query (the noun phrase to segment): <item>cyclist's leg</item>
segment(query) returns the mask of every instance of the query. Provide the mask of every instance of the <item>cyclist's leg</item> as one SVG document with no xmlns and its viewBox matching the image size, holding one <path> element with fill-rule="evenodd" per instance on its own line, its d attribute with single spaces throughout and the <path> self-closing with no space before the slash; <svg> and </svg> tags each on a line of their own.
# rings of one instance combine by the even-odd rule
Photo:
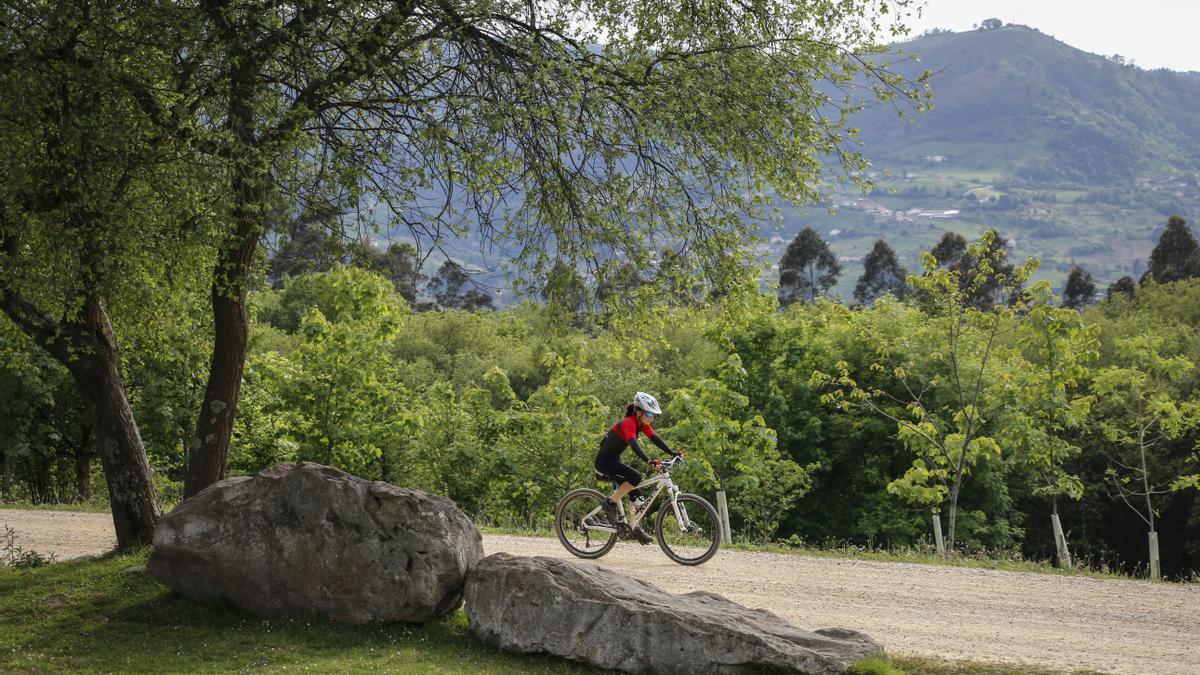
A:
<svg viewBox="0 0 1200 675">
<path fill-rule="evenodd" d="M 635 469 L 623 463 L 617 461 L 612 463 L 609 474 L 623 481 L 611 497 L 614 502 L 629 494 L 635 498 L 642 493 L 636 487 L 642 482 L 642 474 Z"/>
</svg>

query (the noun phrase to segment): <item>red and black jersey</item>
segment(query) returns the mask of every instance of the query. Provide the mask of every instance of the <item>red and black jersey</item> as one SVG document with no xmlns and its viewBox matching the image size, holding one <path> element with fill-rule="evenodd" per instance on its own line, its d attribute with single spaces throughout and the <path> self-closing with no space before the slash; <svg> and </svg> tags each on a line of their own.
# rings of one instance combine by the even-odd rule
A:
<svg viewBox="0 0 1200 675">
<path fill-rule="evenodd" d="M 600 447 L 600 454 L 620 457 L 626 447 L 632 447 L 635 453 L 644 461 L 649 462 L 649 458 L 642 450 L 637 441 L 638 433 L 643 434 L 655 444 L 669 454 L 674 454 L 656 434 L 651 426 L 645 423 L 638 424 L 636 415 L 631 415 L 626 417 L 612 427 L 601 442 Z"/>
</svg>

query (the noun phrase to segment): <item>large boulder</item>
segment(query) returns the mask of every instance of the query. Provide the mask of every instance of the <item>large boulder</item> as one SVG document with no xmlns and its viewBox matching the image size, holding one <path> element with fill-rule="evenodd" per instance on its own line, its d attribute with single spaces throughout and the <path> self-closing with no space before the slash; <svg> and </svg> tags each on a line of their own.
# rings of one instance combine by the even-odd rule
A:
<svg viewBox="0 0 1200 675">
<path fill-rule="evenodd" d="M 750 609 L 707 591 L 674 596 L 652 585 L 591 563 L 563 561 L 544 557 L 519 557 L 497 552 L 473 567 L 466 586 L 465 605 L 470 631 L 486 643 L 505 650 L 526 653 L 548 653 L 601 667 L 629 672 L 678 673 L 744 673 L 774 670 L 811 673 L 839 673 L 860 659 L 883 655 L 883 648 L 866 635 L 854 630 L 831 628 L 809 632 L 795 627 L 766 610 Z"/>
<path fill-rule="evenodd" d="M 334 468 L 312 463 L 280 463 L 252 477 L 234 477 L 217 483 L 185 501 L 164 518 L 155 531 L 148 571 L 156 578 L 189 598 L 205 601 L 222 600 L 262 617 L 287 617 L 323 615 L 345 623 L 392 622 L 425 622 L 449 613 L 460 605 L 467 571 L 483 557 L 482 537 L 470 520 L 450 499 L 424 492 L 361 479 Z"/>
</svg>

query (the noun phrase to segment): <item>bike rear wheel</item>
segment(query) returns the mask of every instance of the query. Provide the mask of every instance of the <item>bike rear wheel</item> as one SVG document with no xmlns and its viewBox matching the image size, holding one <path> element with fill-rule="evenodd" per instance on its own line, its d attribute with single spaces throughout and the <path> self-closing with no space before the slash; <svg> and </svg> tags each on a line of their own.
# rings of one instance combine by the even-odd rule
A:
<svg viewBox="0 0 1200 675">
<path fill-rule="evenodd" d="M 595 529 L 597 527 L 617 527 L 608 521 L 601 503 L 607 498 L 595 489 L 581 488 L 569 492 L 560 501 L 556 508 L 555 517 L 555 527 L 558 538 L 568 552 L 580 558 L 595 559 L 604 555 L 616 544 L 617 536 L 615 531 L 611 532 Z"/>
<path fill-rule="evenodd" d="M 701 564 L 712 558 L 718 550 L 721 542 L 721 529 L 719 517 L 714 507 L 701 497 L 693 494 L 679 494 L 677 500 L 678 514 L 669 501 L 662 506 L 656 521 L 656 530 L 660 547 L 665 554 L 676 563 L 692 566 Z"/>
</svg>

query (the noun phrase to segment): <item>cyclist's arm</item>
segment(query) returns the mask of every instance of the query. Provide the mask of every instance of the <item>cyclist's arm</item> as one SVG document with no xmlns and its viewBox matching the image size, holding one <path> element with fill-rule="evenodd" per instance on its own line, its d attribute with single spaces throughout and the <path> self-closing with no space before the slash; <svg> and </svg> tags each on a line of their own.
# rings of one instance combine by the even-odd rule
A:
<svg viewBox="0 0 1200 675">
<path fill-rule="evenodd" d="M 670 448 L 657 434 L 652 435 L 647 436 L 655 445 L 666 453 L 672 456 L 676 456 L 678 453 Z"/>
<path fill-rule="evenodd" d="M 636 438 L 634 438 L 629 440 L 629 446 L 640 459 L 644 462 L 649 463 L 650 459 L 641 448 Z"/>
</svg>

